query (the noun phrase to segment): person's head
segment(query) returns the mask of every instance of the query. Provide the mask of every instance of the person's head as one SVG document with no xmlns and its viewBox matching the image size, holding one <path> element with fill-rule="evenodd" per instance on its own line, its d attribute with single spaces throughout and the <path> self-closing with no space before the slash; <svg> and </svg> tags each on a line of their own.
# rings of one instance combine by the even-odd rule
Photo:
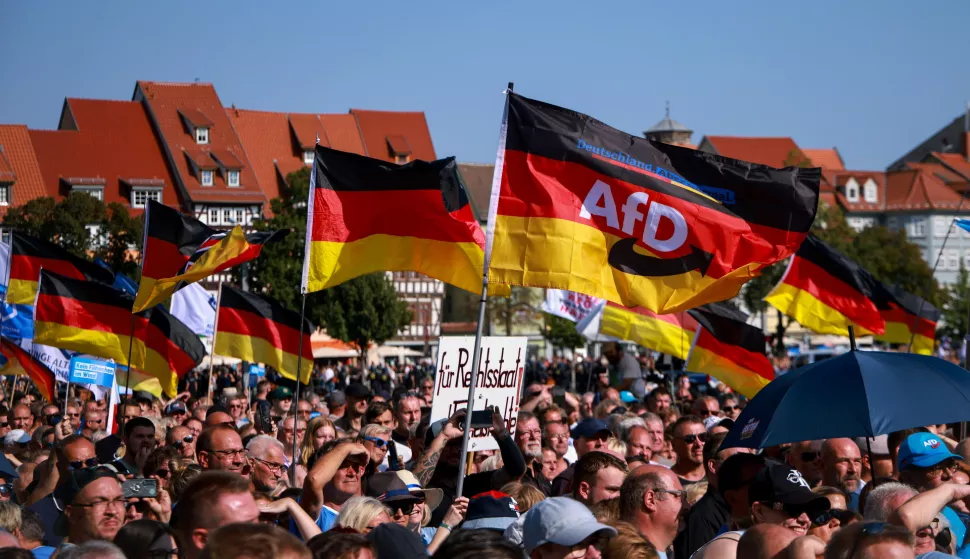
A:
<svg viewBox="0 0 970 559">
<path fill-rule="evenodd" d="M 356 383 L 348 386 L 345 392 L 347 403 L 347 409 L 346 414 L 349 418 L 353 419 L 364 416 L 370 401 L 372 394 L 370 390 L 362 384 Z"/>
<path fill-rule="evenodd" d="M 705 469 L 705 475 L 709 484 L 717 489 L 717 475 L 722 464 L 730 457 L 736 454 L 743 453 L 752 453 L 752 449 L 737 447 L 718 450 L 726 437 L 726 433 L 718 433 L 709 436 L 707 440 L 704 444 L 703 453 L 703 458 Z"/>
<path fill-rule="evenodd" d="M 820 462 L 822 473 L 822 483 L 825 485 L 842 487 L 851 492 L 857 492 L 861 485 L 862 461 L 861 452 L 853 439 L 845 438 L 826 439 L 821 446 Z"/>
<path fill-rule="evenodd" d="M 542 434 L 539 421 L 532 413 L 525 411 L 519 411 L 517 418 L 515 437 L 516 443 L 526 460 L 527 464 L 541 460 Z"/>
<path fill-rule="evenodd" d="M 751 516 L 756 524 L 775 524 L 791 530 L 799 536 L 806 535 L 811 523 L 811 519 L 830 508 L 829 500 L 813 493 L 800 473 L 789 466 L 773 460 L 767 460 L 764 467 L 749 484 L 748 493 Z"/>
<path fill-rule="evenodd" d="M 509 495 L 519 509 L 519 513 L 523 514 L 533 507 L 539 502 L 545 499 L 546 495 L 541 490 L 531 483 L 525 483 L 517 481 L 513 481 L 503 485 L 500 491 L 505 494 Z"/>
<path fill-rule="evenodd" d="M 307 425 L 303 441 L 300 446 L 300 456 L 304 465 L 308 462 L 310 458 L 323 444 L 336 438 L 336 429 L 332 421 L 325 416 L 321 415 L 310 420 Z"/>
<path fill-rule="evenodd" d="M 374 401 L 368 405 L 364 414 L 364 418 L 363 425 L 371 424 L 375 424 L 387 427 L 393 429 L 395 425 L 393 412 L 390 405 L 386 402 L 382 401 Z"/>
<path fill-rule="evenodd" d="M 126 424 L 130 421 L 142 415 L 142 412 L 140 406 L 134 402 L 123 404 L 122 409 L 122 419 Z"/>
<path fill-rule="evenodd" d="M 738 542 L 736 556 L 748 559 L 774 559 L 780 556 L 798 535 L 793 531 L 774 524 L 758 524 L 745 531 Z"/>
<path fill-rule="evenodd" d="M 8 414 L 8 420 L 12 429 L 16 429 L 29 430 L 33 423 L 33 416 L 29 407 L 23 404 L 17 404 L 12 408 Z"/>
<path fill-rule="evenodd" d="M 56 554 L 57 559 L 126 559 L 125 554 L 115 545 L 109 541 L 97 540 L 90 540 L 78 545 L 61 549 Z"/>
<path fill-rule="evenodd" d="M 155 434 L 155 426 L 153 422 L 146 417 L 136 417 L 125 423 L 124 428 L 124 435 L 123 442 L 126 449 L 126 453 L 130 453 L 132 460 L 137 452 L 143 449 L 149 450 L 153 449 L 156 443 Z"/>
<path fill-rule="evenodd" d="M 281 478 L 285 477 L 284 444 L 268 435 L 257 435 L 248 441 L 246 448 L 247 454 L 252 466 L 251 479 L 256 490 L 272 493 L 278 488 Z"/>
<path fill-rule="evenodd" d="M 882 435 L 872 438 L 861 437 L 854 439 L 862 454 L 863 466 L 862 479 L 867 482 L 873 478 L 886 477 L 892 477 L 894 472 L 894 464 L 888 448 L 888 435 Z M 959 449 L 956 453 L 960 454 Z M 870 460 L 870 451 L 871 453 L 871 463 Z"/>
<path fill-rule="evenodd" d="M 112 540 L 124 522 L 126 501 L 123 495 L 121 484 L 118 480 L 114 471 L 108 468 L 99 467 L 74 470 L 61 486 L 60 496 L 64 499 L 64 519 L 67 525 L 64 531 L 72 543 L 82 543 L 89 540 Z"/>
<path fill-rule="evenodd" d="M 911 559 L 915 558 L 914 547 L 914 536 L 904 528 L 880 522 L 865 522 L 851 524 L 835 533 L 825 551 L 824 559 Z"/>
<path fill-rule="evenodd" d="M 195 453 L 196 438 L 188 427 L 182 425 L 178 425 L 170 428 L 166 434 L 166 444 L 178 450 L 180 456 L 184 459 L 195 460 L 196 452 Z"/>
<path fill-rule="evenodd" d="M 173 556 L 178 556 L 181 551 L 175 531 L 168 525 L 159 521 L 146 519 L 139 519 L 128 523 L 120 529 L 114 539 L 114 543 L 124 552 L 126 557 L 147 557 L 168 559 Z"/>
<path fill-rule="evenodd" d="M 588 559 L 599 559 L 609 540 L 617 534 L 615 529 L 597 521 L 587 507 L 572 499 L 565 497 L 555 497 L 544 500 L 532 507 L 522 518 L 523 534 L 522 545 L 527 556 L 532 559 L 564 559 L 568 557 L 584 557 Z"/>
<path fill-rule="evenodd" d="M 522 559 L 523 555 L 521 549 L 504 537 L 499 531 L 483 529 L 484 530 L 459 530 L 448 536 L 438 549 L 436 555 L 453 559 Z"/>
<path fill-rule="evenodd" d="M 740 404 L 740 401 L 734 397 L 726 397 L 721 404 L 721 411 L 724 416 L 732 420 L 736 421 L 743 408 Z"/>
<path fill-rule="evenodd" d="M 572 429 L 571 434 L 574 441 L 574 447 L 579 458 L 587 453 L 592 451 L 605 449 L 611 434 L 605 421 L 595 418 L 589 418 L 581 421 Z"/>
<path fill-rule="evenodd" d="M 405 482 L 395 472 L 383 472 L 372 475 L 369 479 L 367 485 L 367 495 L 376 498 L 390 511 L 391 520 L 403 527 L 407 527 L 412 513 L 417 505 L 425 501 L 425 493 L 412 493 Z"/>
<path fill-rule="evenodd" d="M 314 559 L 376 559 L 372 544 L 368 541 L 365 535 L 359 533 L 340 530 L 332 530 L 316 535 L 305 543 L 313 555 Z"/>
<path fill-rule="evenodd" d="M 409 437 L 414 436 L 419 423 L 421 422 L 421 408 L 423 404 L 423 400 L 420 393 L 415 391 L 408 391 L 400 394 L 394 403 L 393 413 L 396 424 L 396 430 L 402 433 L 406 433 Z"/>
<path fill-rule="evenodd" d="M 235 426 L 235 422 L 229 413 L 219 406 L 211 406 L 206 412 L 204 423 L 204 427 L 210 427 L 220 425 Z"/>
<path fill-rule="evenodd" d="M 708 417 L 716 416 L 720 416 L 721 412 L 717 399 L 712 396 L 703 396 L 696 399 L 692 407 L 692 414 L 704 419 Z"/>
<path fill-rule="evenodd" d="M 635 525 L 643 536 L 647 539 L 658 549 L 666 549 L 673 542 L 678 530 L 680 518 L 684 508 L 685 492 L 677 476 L 670 470 L 662 466 L 647 465 L 638 467 L 624 480 L 620 490 L 620 519 Z"/>
<path fill-rule="evenodd" d="M 898 448 L 897 467 L 900 481 L 922 491 L 934 488 L 951 481 L 951 475 L 957 468 L 957 460 L 963 460 L 961 456 L 950 452 L 944 442 L 937 436 L 931 433 L 919 432 L 907 437 Z"/>
<path fill-rule="evenodd" d="M 343 504 L 336 520 L 336 526 L 352 529 L 364 534 L 369 533 L 373 528 L 382 523 L 391 522 L 390 510 L 375 498 L 369 497 L 352 497 Z"/>
<path fill-rule="evenodd" d="M 566 468 L 560 468 L 559 463 L 560 457 L 557 452 L 550 447 L 544 445 L 542 452 L 542 461 L 541 459 L 542 473 L 543 477 L 549 481 L 554 480 L 557 475 Z"/>
<path fill-rule="evenodd" d="M 601 501 L 619 496 L 622 483 L 628 471 L 627 464 L 622 460 L 610 454 L 594 451 L 586 454 L 575 463 L 572 486 L 572 497 L 590 507 Z"/>
<path fill-rule="evenodd" d="M 309 549 L 298 539 L 288 532 L 278 527 L 266 524 L 253 524 L 246 522 L 228 524 L 220 527 L 212 532 L 200 557 L 204 559 L 235 559 L 239 558 L 254 559 L 311 559 L 312 555 Z"/>
<path fill-rule="evenodd" d="M 646 427 L 635 426 L 628 430 L 622 440 L 626 445 L 627 448 L 626 457 L 643 457 L 644 461 L 649 461 L 653 455 L 652 446 L 652 439 Z"/>
<path fill-rule="evenodd" d="M 235 473 L 224 471 L 209 471 L 201 473 L 187 485 L 173 512 L 171 525 L 179 535 L 184 555 L 188 559 L 195 559 L 206 545 L 211 532 L 222 526 L 236 522 L 256 523 L 259 516 L 259 510 L 249 489 L 249 480 Z"/>
<path fill-rule="evenodd" d="M 245 447 L 243 447 L 241 438 L 235 429 L 226 425 L 216 425 L 204 429 L 198 440 L 197 447 L 198 462 L 205 471 L 215 470 L 232 472 L 236 474 L 241 474 L 247 464 Z"/>
<path fill-rule="evenodd" d="M 695 467 L 703 463 L 703 448 L 708 436 L 702 421 L 696 416 L 688 415 L 677 420 L 671 428 L 672 438 L 672 445 L 676 458 L 677 466 Z"/>
<path fill-rule="evenodd" d="M 659 456 L 664 447 L 665 427 L 663 419 L 659 416 L 651 412 L 647 412 L 641 415 L 646 429 L 649 436 L 650 448 L 653 454 Z"/>
<path fill-rule="evenodd" d="M 89 439 L 79 435 L 71 435 L 59 441 L 54 449 L 57 454 L 57 466 L 61 479 L 66 479 L 69 471 L 95 466 L 99 464 L 94 445 Z"/>
<path fill-rule="evenodd" d="M 160 481 L 160 488 L 167 489 L 173 472 L 182 467 L 182 460 L 179 451 L 171 447 L 161 446 L 163 447 L 157 447 L 149 454 L 145 460 L 143 473 L 146 477 L 157 476 Z"/>
<path fill-rule="evenodd" d="M 197 440 L 200 435 L 203 429 L 204 425 L 202 421 L 196 418 L 192 417 L 185 420 L 183 423 L 184 426 L 189 429 L 192 434 Z"/>
<path fill-rule="evenodd" d="M 267 398 L 271 405 L 274 415 L 282 417 L 287 415 L 290 411 L 293 401 L 293 393 L 289 388 L 282 386 L 278 386 L 269 393 Z"/>
<path fill-rule="evenodd" d="M 45 527 L 39 513 L 27 508 L 23 508 L 21 512 L 21 522 L 18 537 L 21 547 L 27 549 L 31 549 L 43 544 L 45 537 Z"/>
<path fill-rule="evenodd" d="M 286 417 L 281 421 L 279 429 L 278 438 L 285 446 L 288 452 L 292 451 L 295 441 L 302 441 L 305 436 L 306 430 L 306 422 L 301 419 L 298 420 L 291 415 Z"/>
<path fill-rule="evenodd" d="M 371 463 L 375 468 L 383 462 L 388 450 L 390 443 L 392 427 L 373 423 L 364 426 L 361 430 L 358 437 L 360 441 L 368 451 Z"/>
<path fill-rule="evenodd" d="M 310 421 L 310 416 L 313 412 L 313 406 L 309 400 L 303 399 L 297 402 L 297 416 L 304 422 Z"/>
<path fill-rule="evenodd" d="M 230 415 L 234 420 L 238 420 L 245 415 L 247 406 L 247 400 L 243 397 L 238 396 L 227 399 L 226 407 Z"/>
<path fill-rule="evenodd" d="M 6 500 L 0 503 L 0 529 L 16 536 L 19 534 L 22 522 L 22 508 L 12 501 Z"/>
<path fill-rule="evenodd" d="M 368 459 L 357 455 L 350 455 L 339 466 L 331 481 L 324 486 L 324 493 L 326 499 L 337 504 L 341 504 L 351 497 L 361 495 L 361 482 Z M 317 461 L 344 442 L 338 439 L 324 444 L 315 456 Z"/>
<path fill-rule="evenodd" d="M 666 388 L 658 387 L 648 394 L 646 401 L 649 411 L 655 414 L 660 414 L 665 413 L 670 410 L 672 402 L 672 397 L 670 393 Z"/>
<path fill-rule="evenodd" d="M 863 515 L 866 521 L 873 521 L 886 522 L 889 518 L 898 508 L 918 494 L 917 490 L 911 486 L 897 482 L 882 483 L 871 490 L 866 497 Z"/>
<path fill-rule="evenodd" d="M 808 483 L 813 487 L 822 482 L 822 474 L 819 460 L 821 455 L 822 445 L 823 441 L 819 440 L 797 442 L 792 444 L 786 457 L 787 463 L 800 472 Z"/>
<path fill-rule="evenodd" d="M 546 424 L 543 430 L 543 439 L 550 449 L 555 452 L 557 458 L 561 458 L 569 451 L 569 427 L 565 424 L 560 422 Z"/>
</svg>

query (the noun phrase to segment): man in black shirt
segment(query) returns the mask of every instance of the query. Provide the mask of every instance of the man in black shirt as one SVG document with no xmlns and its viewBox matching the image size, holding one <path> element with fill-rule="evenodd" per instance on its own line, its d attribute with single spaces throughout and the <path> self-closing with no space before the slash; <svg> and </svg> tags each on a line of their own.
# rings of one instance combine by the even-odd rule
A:
<svg viewBox="0 0 970 559">
<path fill-rule="evenodd" d="M 540 489 L 544 495 L 549 496 L 551 492 L 551 482 L 542 475 L 542 432 L 537 417 L 528 411 L 520 411 L 517 417 L 515 441 L 526 462 L 526 472 L 522 479 L 523 483 L 529 483 Z"/>
</svg>

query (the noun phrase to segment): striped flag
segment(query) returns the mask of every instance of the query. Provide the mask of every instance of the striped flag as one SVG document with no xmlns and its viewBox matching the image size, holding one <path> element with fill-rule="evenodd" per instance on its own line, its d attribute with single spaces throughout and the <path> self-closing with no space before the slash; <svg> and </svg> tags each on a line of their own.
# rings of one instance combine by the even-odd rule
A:
<svg viewBox="0 0 970 559">
<path fill-rule="evenodd" d="M 54 402 L 56 394 L 56 380 L 55 375 L 51 370 L 25 350 L 9 339 L 4 337 L 0 341 L 0 351 L 9 361 L 3 372 L 10 374 L 25 374 L 34 382 L 44 399 L 50 402 Z"/>
<path fill-rule="evenodd" d="M 686 311 L 664 315 L 659 315 L 642 307 L 628 308 L 608 302 L 599 308 L 599 316 L 594 319 L 598 324 L 595 333 L 610 339 L 630 341 L 682 360 L 686 359 L 697 329 L 697 321 Z M 588 335 L 589 329 L 586 322 L 576 328 L 581 332 Z"/>
<path fill-rule="evenodd" d="M 899 344 L 912 344 L 910 350 L 914 353 L 932 355 L 935 347 L 935 338 L 937 324 L 941 316 L 941 312 L 927 301 L 896 286 L 887 286 L 887 290 L 893 298 L 880 304 L 880 313 L 885 323 L 885 333 L 881 335 L 876 335 L 874 339 L 885 342 Z"/>
<path fill-rule="evenodd" d="M 764 386 L 774 379 L 774 369 L 765 352 L 766 344 L 763 332 L 758 328 L 747 324 L 747 315 L 723 303 L 713 303 L 688 311 L 700 325 L 686 367 L 687 371 L 706 374 L 716 378 L 744 396 L 751 398 Z"/>
<path fill-rule="evenodd" d="M 7 304 L 24 305 L 32 305 L 36 296 L 38 277 L 41 269 L 74 279 L 95 281 L 110 285 L 114 282 L 114 273 L 94 263 L 73 255 L 57 245 L 13 231 L 11 236 L 9 276 L 6 300 Z"/>
</svg>

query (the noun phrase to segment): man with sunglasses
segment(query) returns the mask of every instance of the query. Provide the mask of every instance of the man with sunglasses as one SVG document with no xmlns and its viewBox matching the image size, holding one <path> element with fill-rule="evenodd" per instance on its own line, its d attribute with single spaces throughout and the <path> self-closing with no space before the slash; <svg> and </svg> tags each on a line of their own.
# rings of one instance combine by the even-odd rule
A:
<svg viewBox="0 0 970 559">
<path fill-rule="evenodd" d="M 277 439 L 283 444 L 284 450 L 284 459 L 287 469 L 294 463 L 293 457 L 294 441 L 297 445 L 303 442 L 306 431 L 306 422 L 303 420 L 296 421 L 293 415 L 289 415 L 283 419 L 279 428 L 277 435 Z"/>
<path fill-rule="evenodd" d="M 680 480 L 681 485 L 685 487 L 704 480 L 706 476 L 703 457 L 703 449 L 708 436 L 702 420 L 698 416 L 688 415 L 677 420 L 672 427 L 672 446 L 676 459 L 675 463 L 671 468 Z"/>
<path fill-rule="evenodd" d="M 286 468 L 284 464 L 284 448 L 281 442 L 268 435 L 257 435 L 250 440 L 246 447 L 248 457 L 252 465 L 252 471 L 250 477 L 254 487 L 258 491 L 276 495 L 281 486 L 280 481 L 286 474 Z"/>
<path fill-rule="evenodd" d="M 801 441 L 792 444 L 786 456 L 785 461 L 794 469 L 798 470 L 809 484 L 813 488 L 822 484 L 822 473 L 819 460 L 823 441 L 819 440 L 813 440 L 811 441 Z"/>
<path fill-rule="evenodd" d="M 358 441 L 368 450 L 370 460 L 365 475 L 365 479 L 374 474 L 380 469 L 387 455 L 389 442 L 391 435 L 391 428 L 389 427 L 377 424 L 368 424 L 363 427 L 358 437 Z"/>
<path fill-rule="evenodd" d="M 54 451 L 46 461 L 37 466 L 35 473 L 38 483 L 25 502 L 25 506 L 39 514 L 48 535 L 48 544 L 56 547 L 61 543 L 61 537 L 53 533 L 54 524 L 64 509 L 63 499 L 60 495 L 62 485 L 69 483 L 71 474 L 75 470 L 94 467 L 100 463 L 96 455 L 94 444 L 86 438 L 78 435 L 69 435 L 56 443 Z"/>
<path fill-rule="evenodd" d="M 742 410 L 742 407 L 738 399 L 734 397 L 726 397 L 721 404 L 721 411 L 724 416 L 734 421 L 736 421 Z"/>
<path fill-rule="evenodd" d="M 966 529 L 963 519 L 948 507 L 951 503 L 970 500 L 970 486 L 951 483 L 947 483 L 923 492 L 903 504 L 889 516 L 889 523 L 901 525 L 916 535 L 916 553 L 924 553 L 934 550 L 941 539 L 952 540 L 954 532 L 965 533 Z M 966 543 L 957 541 L 964 546 L 956 551 L 960 557 L 966 556 L 970 548 Z M 945 528 L 940 524 L 961 523 L 951 528 Z M 949 531 L 944 534 L 944 529 Z M 945 537 L 941 538 L 942 533 Z"/>
<path fill-rule="evenodd" d="M 425 501 L 421 495 L 412 493 L 408 487 L 395 472 L 385 472 L 374 474 L 368 482 L 366 496 L 376 498 L 390 510 L 390 516 L 394 522 L 404 527 L 408 527 L 409 517 L 417 504 Z"/>
<path fill-rule="evenodd" d="M 179 454 L 182 459 L 196 462 L 195 442 L 195 438 L 192 432 L 188 427 L 181 425 L 177 425 L 170 428 L 166 435 L 166 444 L 178 450 Z"/>
<path fill-rule="evenodd" d="M 332 528 L 343 505 L 348 499 L 362 495 L 362 478 L 369 459 L 368 451 L 362 444 L 338 439 L 326 443 L 321 447 L 308 465 L 309 469 L 303 487 L 300 499 L 300 505 L 316 522 L 323 532 Z"/>
</svg>

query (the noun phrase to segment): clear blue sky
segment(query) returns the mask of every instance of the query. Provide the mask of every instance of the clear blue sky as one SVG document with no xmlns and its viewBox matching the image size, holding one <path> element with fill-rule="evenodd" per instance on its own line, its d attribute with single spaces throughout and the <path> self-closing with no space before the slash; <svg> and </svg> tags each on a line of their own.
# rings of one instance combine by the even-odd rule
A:
<svg viewBox="0 0 970 559">
<path fill-rule="evenodd" d="M 665 99 L 671 101 L 672 116 L 695 130 L 694 142 L 704 135 L 792 136 L 802 147 L 838 147 L 850 168 L 881 169 L 961 113 L 970 94 L 968 65 L 970 2 L 847 2 L 843 0 L 794 3 L 772 1 L 711 2 L 664 1 L 596 2 L 553 1 L 281 2 L 86 2 L 44 1 L 0 2 L 0 49 L 3 53 L 0 122 L 54 129 L 65 96 L 129 100 L 136 80 L 213 82 L 225 106 L 296 112 L 344 112 L 351 108 L 426 111 L 438 156 L 455 155 L 462 161 L 493 161 L 505 86 L 511 80 L 521 94 L 580 110 L 628 132 L 639 133 L 663 117 Z"/>
</svg>

